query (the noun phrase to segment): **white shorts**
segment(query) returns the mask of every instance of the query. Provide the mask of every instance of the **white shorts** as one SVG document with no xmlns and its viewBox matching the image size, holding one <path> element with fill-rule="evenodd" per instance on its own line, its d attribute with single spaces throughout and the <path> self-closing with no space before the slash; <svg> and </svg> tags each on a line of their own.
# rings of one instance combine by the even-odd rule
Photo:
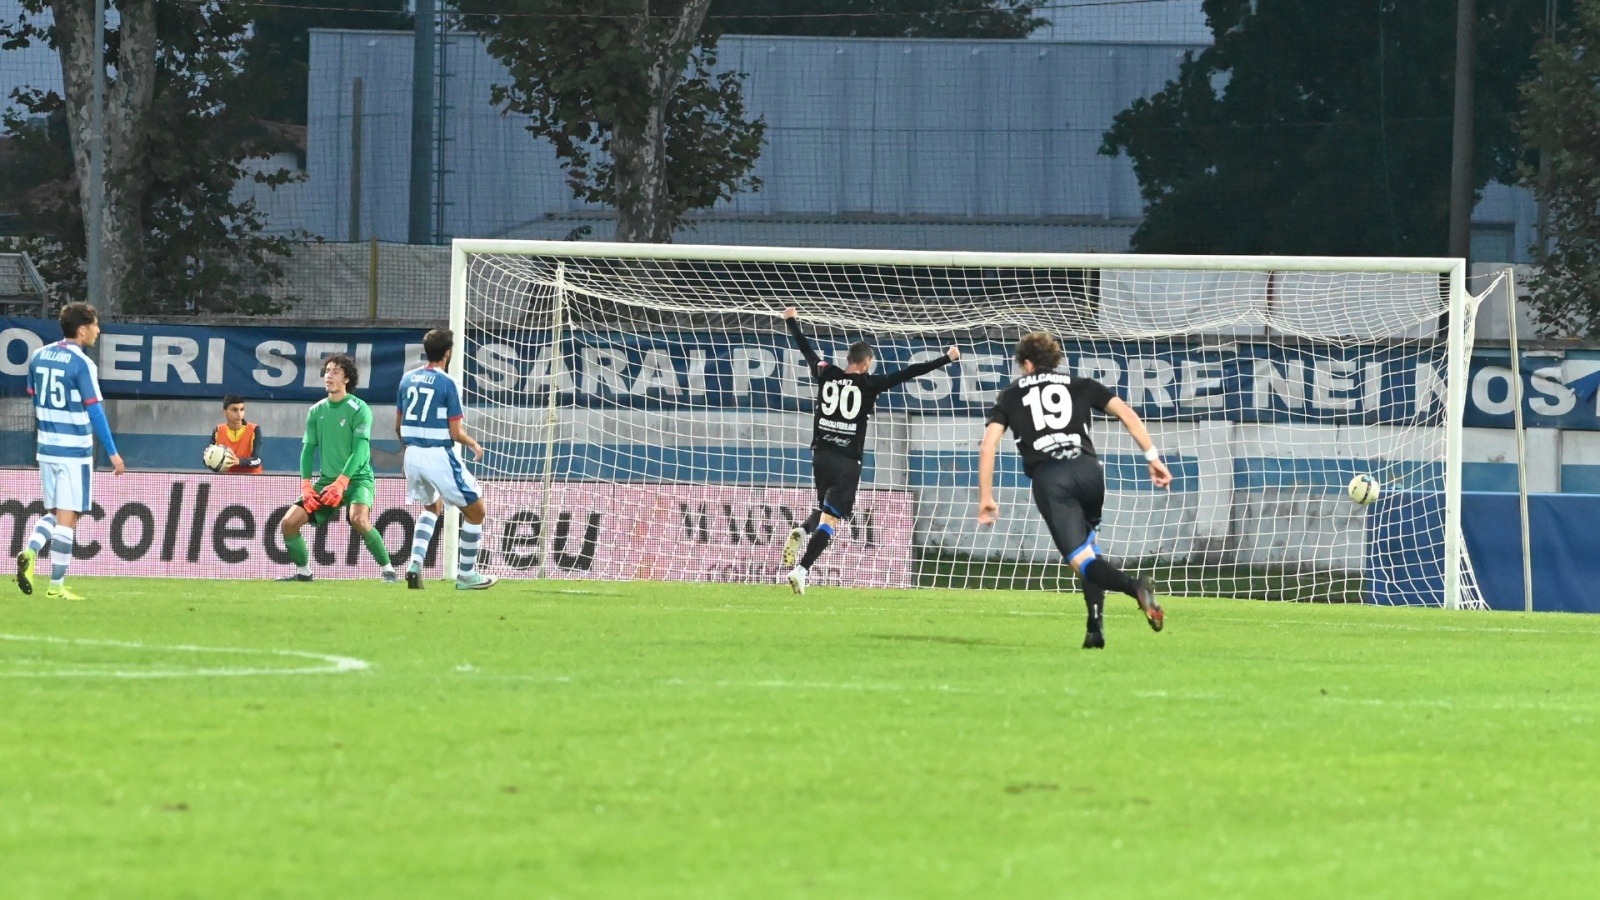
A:
<svg viewBox="0 0 1600 900">
<path fill-rule="evenodd" d="M 91 510 L 91 493 L 92 463 L 87 458 L 81 463 L 64 463 L 39 460 L 44 505 L 47 511 L 63 510 L 84 513 Z"/>
<path fill-rule="evenodd" d="M 480 499 L 481 493 L 477 481 L 461 462 L 453 447 L 408 447 L 405 451 L 403 467 L 406 479 L 409 502 L 431 505 L 441 499 L 453 506 L 463 508 Z"/>
</svg>

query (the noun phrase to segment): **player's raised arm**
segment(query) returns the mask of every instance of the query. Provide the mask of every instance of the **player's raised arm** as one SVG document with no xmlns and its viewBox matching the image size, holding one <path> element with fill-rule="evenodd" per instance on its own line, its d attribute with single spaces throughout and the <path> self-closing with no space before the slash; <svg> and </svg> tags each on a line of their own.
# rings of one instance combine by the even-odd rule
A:
<svg viewBox="0 0 1600 900">
<path fill-rule="evenodd" d="M 820 378 L 821 367 L 826 364 L 820 358 L 804 334 L 797 319 L 797 310 L 793 307 L 789 307 L 784 310 L 783 315 L 792 338 L 799 350 L 807 361 L 813 377 Z"/>
<path fill-rule="evenodd" d="M 1004 425 L 990 422 L 986 428 L 980 452 L 978 481 L 979 501 L 977 518 L 979 523 L 986 526 L 993 525 L 997 520 L 999 508 L 993 496 L 993 480 L 995 469 L 997 451 L 1006 429 Z"/>
<path fill-rule="evenodd" d="M 882 391 L 892 388 L 912 379 L 929 373 L 936 369 L 959 360 L 961 351 L 953 346 L 948 348 L 945 355 L 910 365 L 897 371 L 870 378 L 868 383 L 872 390 Z"/>
<path fill-rule="evenodd" d="M 1172 480 L 1171 472 L 1161 459 L 1160 452 L 1155 447 L 1146 427 L 1136 412 L 1120 398 L 1113 398 L 1106 404 L 1105 412 L 1119 419 L 1143 452 L 1147 461 L 1151 480 L 1154 485 L 1161 488 L 1168 488 Z"/>
</svg>

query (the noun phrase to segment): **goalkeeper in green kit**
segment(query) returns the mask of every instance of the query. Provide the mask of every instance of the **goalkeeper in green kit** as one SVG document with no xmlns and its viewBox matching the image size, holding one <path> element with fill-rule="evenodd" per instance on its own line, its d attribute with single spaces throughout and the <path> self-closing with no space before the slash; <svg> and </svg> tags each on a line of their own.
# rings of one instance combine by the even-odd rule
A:
<svg viewBox="0 0 1600 900">
<path fill-rule="evenodd" d="M 297 572 L 279 577 L 277 581 L 313 581 L 308 546 L 299 531 L 308 522 L 318 526 L 332 519 L 343 506 L 347 519 L 381 567 L 382 580 L 397 583 L 402 580 L 393 567 L 380 533 L 371 526 L 370 513 L 375 494 L 375 481 L 370 459 L 371 407 L 348 391 L 358 386 L 359 372 L 353 360 L 341 354 L 328 358 L 323 367 L 323 381 L 329 397 L 315 404 L 308 413 L 300 465 L 303 482 L 302 498 L 290 507 L 281 524 L 286 547 Z M 314 458 L 320 454 L 320 478 L 312 480 Z"/>
</svg>

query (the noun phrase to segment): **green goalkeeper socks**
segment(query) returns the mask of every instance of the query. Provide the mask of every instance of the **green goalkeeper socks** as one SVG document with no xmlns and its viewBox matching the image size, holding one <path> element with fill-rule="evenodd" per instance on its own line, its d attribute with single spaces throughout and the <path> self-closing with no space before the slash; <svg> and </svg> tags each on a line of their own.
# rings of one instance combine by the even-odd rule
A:
<svg viewBox="0 0 1600 900">
<path fill-rule="evenodd" d="M 285 545 L 292 563 L 304 571 L 309 565 L 309 553 L 306 540 L 302 535 L 296 534 L 285 539 Z"/>
<path fill-rule="evenodd" d="M 374 527 L 363 535 L 363 541 L 374 559 L 381 566 L 386 567 L 391 565 L 390 557 L 385 545 L 381 533 Z"/>
</svg>

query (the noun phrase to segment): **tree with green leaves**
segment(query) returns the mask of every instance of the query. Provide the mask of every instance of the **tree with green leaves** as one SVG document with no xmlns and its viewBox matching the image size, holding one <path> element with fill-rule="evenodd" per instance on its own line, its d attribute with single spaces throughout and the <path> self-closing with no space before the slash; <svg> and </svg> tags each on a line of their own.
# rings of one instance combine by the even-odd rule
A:
<svg viewBox="0 0 1600 900">
<path fill-rule="evenodd" d="M 1178 76 L 1155 95 L 1137 100 L 1114 118 L 1100 152 L 1131 158 L 1147 210 L 1132 242 L 1135 251 L 1173 253 L 1440 256 L 1447 252 L 1452 120 L 1455 0 L 1375 4 L 1366 0 L 1205 0 L 1204 8 L 1216 40 L 1213 46 L 1184 58 Z M 1475 184 L 1512 177 L 1522 148 L 1516 134 L 1517 86 L 1528 72 L 1542 5 L 1508 0 L 1477 0 Z"/>
<path fill-rule="evenodd" d="M 242 179 L 276 186 L 291 177 L 287 171 L 250 171 L 245 163 L 294 146 L 287 135 L 260 122 L 240 81 L 237 59 L 249 34 L 248 22 L 232 5 L 213 0 L 124 0 L 115 4 L 104 48 L 93 47 L 93 0 L 22 0 L 22 14 L 0 28 L 7 47 L 41 43 L 56 50 L 61 60 L 65 92 L 23 90 L 4 122 L 15 149 L 0 167 L 0 204 L 22 213 L 20 246 L 32 252 L 62 300 L 86 296 L 84 209 L 87 205 L 90 87 L 94 65 L 109 65 L 105 111 L 103 297 L 90 298 L 106 313 L 271 312 L 280 307 L 263 288 L 282 277 L 280 262 L 291 250 L 290 237 L 266 234 L 264 218 L 251 201 L 235 201 L 231 192 Z"/>
<path fill-rule="evenodd" d="M 1037 5 L 1016 0 L 713 0 L 709 15 L 710 24 L 724 33 L 770 35 L 872 37 L 1017 39 L 1026 37 L 1049 21 L 1034 15 Z"/>
<path fill-rule="evenodd" d="M 464 24 L 486 36 L 488 51 L 506 64 L 509 83 L 492 87 L 491 99 L 505 111 L 529 116 L 528 131 L 553 143 L 575 197 L 616 209 L 616 240 L 668 242 L 687 211 L 706 208 L 741 191 L 760 189 L 760 180 L 750 174 L 761 146 L 765 123 L 747 116 L 741 92 L 743 73 L 715 72 L 717 35 L 703 27 L 711 0 L 461 0 Z"/>
<path fill-rule="evenodd" d="M 1600 0 L 1577 0 L 1570 21 L 1550 40 L 1541 45 L 1535 55 L 1536 73 L 1520 86 L 1523 103 L 1522 134 L 1528 145 L 1544 155 L 1546 175 L 1534 164 L 1524 165 L 1521 175 L 1545 206 L 1545 242 L 1532 248 L 1537 271 L 1531 281 L 1530 307 L 1539 330 L 1554 336 L 1600 337 L 1600 144 L 1595 140 L 1600 131 Z"/>
</svg>

